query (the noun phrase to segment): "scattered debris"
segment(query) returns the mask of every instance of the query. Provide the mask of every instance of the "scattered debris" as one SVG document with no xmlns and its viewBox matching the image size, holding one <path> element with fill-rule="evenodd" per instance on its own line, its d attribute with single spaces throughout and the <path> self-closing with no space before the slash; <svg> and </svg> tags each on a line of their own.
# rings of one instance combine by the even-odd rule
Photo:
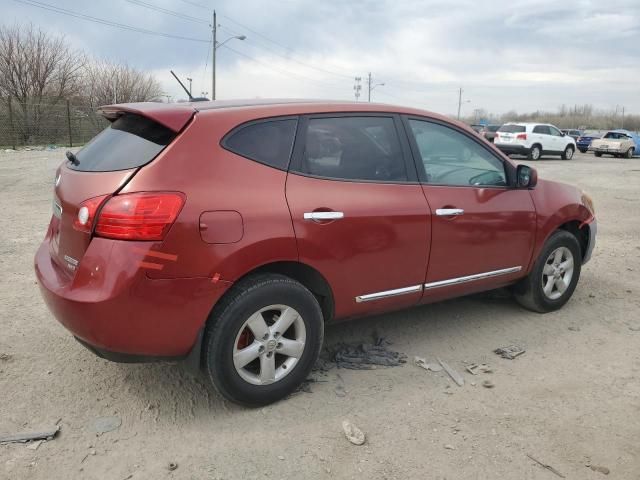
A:
<svg viewBox="0 0 640 480">
<path fill-rule="evenodd" d="M 446 444 L 445 443 L 444 448 L 450 450 L 455 450 L 455 447 L 454 446 L 449 444 Z"/>
<path fill-rule="evenodd" d="M 636 331 L 634 332 L 640 331 L 640 325 L 636 326 L 629 326 L 628 329 L 632 331 Z"/>
<path fill-rule="evenodd" d="M 510 345 L 510 346 L 499 348 L 493 351 L 497 354 L 506 359 L 512 360 L 521 355 L 525 353 L 525 351 L 523 348 L 516 345 Z"/>
<path fill-rule="evenodd" d="M 343 420 L 342 425 L 345 435 L 349 442 L 355 445 L 363 445 L 366 439 L 364 433 L 356 426 L 347 420 Z"/>
<path fill-rule="evenodd" d="M 170 471 L 173 471 L 177 469 L 178 467 L 178 463 L 176 462 L 171 462 L 167 465 L 167 469 Z"/>
<path fill-rule="evenodd" d="M 551 466 L 540 461 L 528 454 L 526 456 L 544 468 L 550 471 L 561 478 L 567 478 L 557 470 Z"/>
<path fill-rule="evenodd" d="M 4 353 L 0 353 L 0 361 L 11 361 L 13 358 L 14 357 L 10 354 Z"/>
<path fill-rule="evenodd" d="M 279 460 L 284 461 L 285 459 L 285 457 L 281 455 L 279 455 L 278 458 Z"/>
<path fill-rule="evenodd" d="M 493 371 L 491 367 L 487 364 L 483 363 L 484 364 L 477 364 L 474 363 L 470 364 L 465 367 L 467 371 L 473 375 L 477 375 L 479 373 L 493 373 Z"/>
<path fill-rule="evenodd" d="M 578 326 L 570 326 L 569 325 L 568 330 L 578 332 L 580 331 L 580 327 Z"/>
<path fill-rule="evenodd" d="M 445 371 L 459 387 L 464 385 L 464 378 L 454 369 L 440 359 L 439 358 L 437 359 L 439 363 Z"/>
<path fill-rule="evenodd" d="M 589 298 L 594 298 L 596 297 L 595 294 L 591 293 L 589 294 Z"/>
<path fill-rule="evenodd" d="M 489 380 L 486 380 L 482 382 L 482 386 L 489 389 L 494 388 L 494 383 Z"/>
<path fill-rule="evenodd" d="M 40 446 L 41 444 L 45 442 L 45 440 L 36 440 L 38 441 L 33 441 L 28 443 L 26 448 L 32 450 L 37 450 Z"/>
<path fill-rule="evenodd" d="M 99 417 L 95 419 L 93 425 L 93 429 L 97 435 L 101 435 L 108 432 L 118 429 L 121 425 L 122 422 L 120 417 L 114 416 L 107 416 L 105 417 Z"/>
<path fill-rule="evenodd" d="M 0 444 L 5 443 L 23 443 L 35 440 L 50 440 L 55 437 L 59 430 L 59 426 L 57 426 L 49 430 L 41 431 L 40 432 L 24 433 L 5 435 L 0 435 Z"/>
<path fill-rule="evenodd" d="M 329 360 L 335 363 L 338 368 L 355 369 L 355 370 L 366 369 L 374 369 L 378 366 L 384 366 L 388 367 L 399 366 L 406 363 L 406 355 L 388 349 L 389 342 L 382 338 L 377 338 L 374 344 L 361 343 L 353 344 L 341 343 L 327 349 Z"/>
<path fill-rule="evenodd" d="M 589 465 L 589 468 L 594 471 L 597 472 L 601 473 L 605 475 L 609 475 L 610 471 L 607 467 L 593 465 Z"/>
<path fill-rule="evenodd" d="M 437 363 L 427 363 L 426 359 L 416 356 L 414 358 L 414 363 L 418 366 L 426 370 L 434 372 L 438 372 L 442 370 L 442 367 Z"/>
</svg>

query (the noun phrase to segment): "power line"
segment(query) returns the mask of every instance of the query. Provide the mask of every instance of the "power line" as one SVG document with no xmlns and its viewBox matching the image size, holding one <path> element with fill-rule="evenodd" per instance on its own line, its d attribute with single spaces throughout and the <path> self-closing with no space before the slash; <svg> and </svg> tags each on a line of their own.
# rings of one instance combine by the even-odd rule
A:
<svg viewBox="0 0 640 480">
<path fill-rule="evenodd" d="M 176 35 L 136 27 L 84 14 L 81 14 L 76 12 L 33 0 L 13 0 L 17 2 L 57 13 L 73 17 L 84 20 L 130 31 L 168 38 L 206 43 L 210 42 L 210 40 Z"/>
<path fill-rule="evenodd" d="M 213 11 L 213 8 L 209 7 L 193 1 L 189 0 L 180 0 L 183 1 L 185 3 L 204 9 L 208 10 L 209 11 Z"/>
<path fill-rule="evenodd" d="M 127 2 L 150 9 L 156 11 L 170 15 L 182 19 L 204 24 L 209 25 L 209 22 L 200 18 L 188 15 L 161 7 L 139 0 L 126 0 Z"/>
<path fill-rule="evenodd" d="M 288 61 L 291 61 L 298 64 L 306 67 L 312 69 L 325 73 L 344 78 L 351 80 L 354 77 L 351 75 L 346 75 L 338 73 L 303 62 L 297 59 L 290 55 L 284 55 L 271 48 L 259 43 L 255 43 L 256 46 Z M 232 30 L 226 27 L 222 26 L 220 28 L 226 31 L 231 34 L 238 34 L 238 32 Z M 252 41 L 252 45 L 254 43 L 250 37 L 248 37 L 248 40 Z"/>
</svg>

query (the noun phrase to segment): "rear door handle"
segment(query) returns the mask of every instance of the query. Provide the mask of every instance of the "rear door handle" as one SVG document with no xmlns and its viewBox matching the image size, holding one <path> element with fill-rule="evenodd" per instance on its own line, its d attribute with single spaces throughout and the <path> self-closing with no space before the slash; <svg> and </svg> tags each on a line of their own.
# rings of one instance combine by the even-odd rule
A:
<svg viewBox="0 0 640 480">
<path fill-rule="evenodd" d="M 335 220 L 344 218 L 344 213 L 336 211 L 322 211 L 318 212 L 304 212 L 304 220 Z"/>
<path fill-rule="evenodd" d="M 464 214 L 464 210 L 463 209 L 453 208 L 443 208 L 441 209 L 436 209 L 436 215 L 439 216 L 459 216 Z"/>
</svg>

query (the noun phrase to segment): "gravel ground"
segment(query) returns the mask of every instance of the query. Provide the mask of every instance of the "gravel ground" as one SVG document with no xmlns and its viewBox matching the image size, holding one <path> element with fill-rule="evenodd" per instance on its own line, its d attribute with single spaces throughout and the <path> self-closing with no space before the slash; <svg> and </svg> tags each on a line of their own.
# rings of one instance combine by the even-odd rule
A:
<svg viewBox="0 0 640 480">
<path fill-rule="evenodd" d="M 467 384 L 460 388 L 442 372 L 429 372 L 410 363 L 400 367 L 364 371 L 332 370 L 305 392 L 263 409 L 244 409 L 224 401 L 202 378 L 193 376 L 180 364 L 122 365 L 101 360 L 79 345 L 53 318 L 40 299 L 31 261 L 49 220 L 54 167 L 63 159 L 63 150 L 0 154 L 0 363 L 0 434 L 36 430 L 60 422 L 61 434 L 33 450 L 21 444 L 0 445 L 0 479 L 196 479 L 303 478 L 558 479 L 526 455 L 530 455 L 569 478 L 585 480 L 605 477 L 587 465 L 607 467 L 611 479 L 640 479 L 640 280 L 640 159 L 624 160 L 577 154 L 572 162 L 546 158 L 536 163 L 542 177 L 574 183 L 594 197 L 599 224 L 599 238 L 593 260 L 585 267 L 574 297 L 561 311 L 545 315 L 526 312 L 504 294 L 485 294 L 329 327 L 325 342 L 368 341 L 375 332 L 393 342 L 392 349 L 432 360 L 439 357 L 464 375 Z M 341 420 L 350 419 L 367 434 L 367 443 L 360 447 L 349 444 L 342 433 Z M 514 343 L 524 346 L 527 353 L 510 362 L 495 355 L 493 349 Z M 118 416 L 122 422 L 118 429 L 97 436 L 93 422 L 104 416 Z M 494 371 L 473 376 L 464 370 L 465 362 L 488 363 Z M 496 384 L 491 390 L 480 386 L 485 379 Z M 179 465 L 172 471 L 167 468 L 171 461 Z"/>
</svg>

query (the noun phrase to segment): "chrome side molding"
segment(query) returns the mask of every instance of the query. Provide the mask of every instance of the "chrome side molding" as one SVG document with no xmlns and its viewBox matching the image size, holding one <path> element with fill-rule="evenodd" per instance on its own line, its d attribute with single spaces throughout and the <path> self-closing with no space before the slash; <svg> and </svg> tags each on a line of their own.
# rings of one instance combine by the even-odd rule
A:
<svg viewBox="0 0 640 480">
<path fill-rule="evenodd" d="M 469 282 L 493 277 L 517 272 L 522 270 L 522 266 L 517 266 L 508 268 L 460 277 L 423 284 L 425 289 L 426 290 L 460 284 Z"/>
<path fill-rule="evenodd" d="M 355 297 L 355 302 L 360 303 L 383 299 L 416 292 L 454 285 L 475 281 L 518 272 L 522 270 L 522 266 L 516 266 L 492 271 L 460 277 L 418 285 L 362 295 Z"/>
<path fill-rule="evenodd" d="M 355 301 L 359 303 L 382 299 L 406 294 L 418 292 L 422 291 L 422 285 L 415 285 L 413 286 L 407 287 L 391 290 L 373 293 L 359 296 L 355 297 Z"/>
</svg>

